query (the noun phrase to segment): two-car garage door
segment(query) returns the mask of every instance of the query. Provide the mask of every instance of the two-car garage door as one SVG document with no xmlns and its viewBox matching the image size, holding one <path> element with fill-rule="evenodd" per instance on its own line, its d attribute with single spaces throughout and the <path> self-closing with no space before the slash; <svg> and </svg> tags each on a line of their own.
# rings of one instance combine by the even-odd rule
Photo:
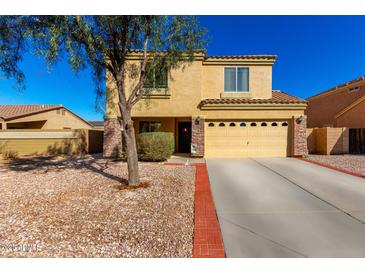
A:
<svg viewBox="0 0 365 274">
<path fill-rule="evenodd" d="M 288 145 L 289 121 L 220 121 L 212 120 L 205 122 L 205 157 L 274 157 L 278 156 L 285 157 L 288 153 Z"/>
</svg>

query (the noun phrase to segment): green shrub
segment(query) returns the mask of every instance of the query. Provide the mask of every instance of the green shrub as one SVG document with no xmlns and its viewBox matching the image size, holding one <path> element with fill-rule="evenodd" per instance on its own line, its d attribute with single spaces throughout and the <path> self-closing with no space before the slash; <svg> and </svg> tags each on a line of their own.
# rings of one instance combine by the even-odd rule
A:
<svg viewBox="0 0 365 274">
<path fill-rule="evenodd" d="M 148 133 L 142 133 L 137 135 L 137 139 L 138 155 L 139 159 L 145 161 L 162 161 L 166 160 L 171 157 L 174 151 L 174 137 L 173 133 L 169 132 L 152 132 Z"/>
</svg>

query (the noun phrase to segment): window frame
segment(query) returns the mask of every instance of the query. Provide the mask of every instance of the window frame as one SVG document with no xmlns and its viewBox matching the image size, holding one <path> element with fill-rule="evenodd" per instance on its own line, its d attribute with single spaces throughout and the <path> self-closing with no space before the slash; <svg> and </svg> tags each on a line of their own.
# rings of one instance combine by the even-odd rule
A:
<svg viewBox="0 0 365 274">
<path fill-rule="evenodd" d="M 139 121 L 139 133 L 143 133 L 156 132 L 160 132 L 161 130 L 162 122 L 160 121 Z M 159 129 L 159 131 L 151 131 L 151 124 L 160 124 Z M 142 124 L 144 123 L 148 123 L 148 131 L 142 131 L 143 127 Z"/>
<path fill-rule="evenodd" d="M 223 89 L 224 93 L 249 93 L 250 91 L 250 67 L 248 66 L 225 66 L 223 69 Z M 225 88 L 225 77 L 226 69 L 228 68 L 234 68 L 235 70 L 235 91 L 226 91 Z M 247 69 L 247 85 L 248 89 L 246 90 L 239 91 L 238 88 L 238 68 Z"/>
<path fill-rule="evenodd" d="M 167 89 L 168 87 L 168 83 L 169 73 L 167 67 L 165 68 L 166 72 L 166 85 L 156 86 L 156 68 L 153 68 L 151 74 L 152 72 L 153 78 L 152 76 L 153 80 L 152 86 L 146 86 L 147 82 L 147 78 L 146 80 L 143 87 L 145 89 Z"/>
</svg>

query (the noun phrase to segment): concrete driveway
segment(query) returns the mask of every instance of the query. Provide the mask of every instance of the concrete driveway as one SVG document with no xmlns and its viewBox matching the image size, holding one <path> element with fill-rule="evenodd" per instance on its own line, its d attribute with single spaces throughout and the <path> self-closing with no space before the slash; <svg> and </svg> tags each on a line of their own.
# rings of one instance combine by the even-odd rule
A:
<svg viewBox="0 0 365 274">
<path fill-rule="evenodd" d="M 365 180 L 330 169 L 292 158 L 257 158 L 253 159 L 207 159 L 208 172 L 219 221 L 221 228 L 227 257 L 365 257 Z"/>
</svg>

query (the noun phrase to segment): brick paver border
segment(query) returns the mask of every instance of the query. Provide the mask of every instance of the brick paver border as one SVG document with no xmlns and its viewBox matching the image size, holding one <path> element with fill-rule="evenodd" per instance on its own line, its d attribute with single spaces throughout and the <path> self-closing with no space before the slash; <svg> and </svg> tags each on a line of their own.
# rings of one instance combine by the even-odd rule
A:
<svg viewBox="0 0 365 274">
<path fill-rule="evenodd" d="M 225 258 L 225 253 L 219 224 L 211 191 L 209 179 L 206 164 L 204 163 L 189 164 L 196 167 L 195 186 L 194 228 L 193 253 L 193 258 Z M 183 163 L 164 163 L 165 165 L 172 166 L 183 166 Z"/>
<path fill-rule="evenodd" d="M 194 164 L 196 167 L 195 194 L 195 214 L 193 254 L 193 258 L 224 258 L 225 256 L 224 248 L 219 224 L 211 191 L 207 168 L 205 162 L 200 164 Z"/>
<path fill-rule="evenodd" d="M 352 172 L 344 169 L 342 169 L 329 165 L 319 162 L 303 158 L 297 158 L 297 159 L 314 164 L 331 169 L 344 173 L 365 179 L 365 176 L 359 173 Z"/>
</svg>

